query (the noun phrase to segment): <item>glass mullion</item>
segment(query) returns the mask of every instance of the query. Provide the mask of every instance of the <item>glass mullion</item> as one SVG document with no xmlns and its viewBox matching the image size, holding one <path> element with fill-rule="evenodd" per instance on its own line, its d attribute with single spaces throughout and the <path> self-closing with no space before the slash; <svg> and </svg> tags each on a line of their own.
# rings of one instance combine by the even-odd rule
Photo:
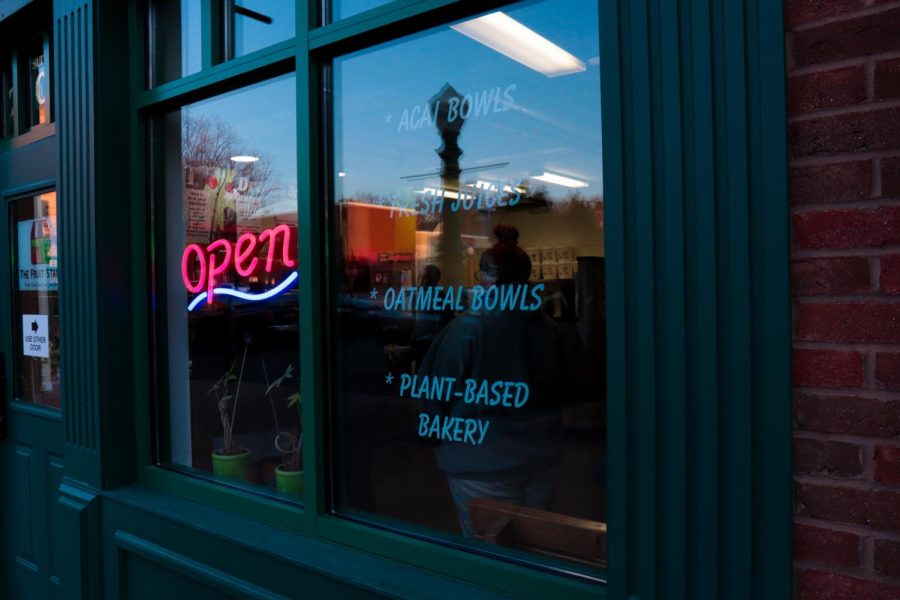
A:
<svg viewBox="0 0 900 600">
<path fill-rule="evenodd" d="M 220 62 L 221 34 L 223 24 L 222 19 L 221 3 L 217 0 L 202 0 L 201 9 L 201 68 L 205 70 Z"/>
<path fill-rule="evenodd" d="M 321 192 L 321 155 L 317 145 L 321 116 L 320 88 L 317 84 L 319 65 L 310 56 L 308 44 L 308 31 L 314 26 L 316 14 L 314 3 L 307 3 L 305 9 L 296 11 L 297 136 L 298 144 L 298 232 L 301 279 L 299 299 L 300 331 L 301 394 L 304 399 L 302 420 L 304 424 L 303 451 L 306 472 L 304 505 L 306 518 L 313 522 L 318 515 L 327 512 L 325 486 L 327 479 L 325 457 L 326 400 L 324 396 L 327 380 L 324 351 L 325 343 L 322 316 L 326 310 L 322 292 L 325 280 L 322 227 L 326 211 Z"/>
<path fill-rule="evenodd" d="M 19 98 L 19 67 L 18 69 L 19 58 L 17 50 L 12 52 L 11 59 L 11 82 L 13 92 L 11 96 L 12 107 L 11 108 L 11 127 L 10 136 L 16 136 L 25 129 L 21 126 L 19 117 L 21 104 Z"/>
<path fill-rule="evenodd" d="M 0 66 L 0 111 L 3 111 L 0 115 L 0 138 L 11 137 L 15 135 L 15 109 L 16 103 L 15 98 L 16 94 L 15 73 L 16 73 L 14 64 L 15 56 L 11 54 L 2 57 L 4 64 Z"/>
</svg>

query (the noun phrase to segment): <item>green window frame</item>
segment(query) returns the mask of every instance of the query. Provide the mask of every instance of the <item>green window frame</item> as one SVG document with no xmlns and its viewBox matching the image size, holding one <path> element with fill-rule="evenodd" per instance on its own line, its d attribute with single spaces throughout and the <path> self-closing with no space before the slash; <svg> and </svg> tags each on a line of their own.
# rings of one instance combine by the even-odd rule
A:
<svg viewBox="0 0 900 600">
<path fill-rule="evenodd" d="M 130 250 L 135 273 L 150 273 L 148 213 L 148 118 L 163 110 L 294 70 L 297 86 L 299 258 L 306 268 L 300 294 L 301 360 L 306 490 L 303 507 L 161 469 L 153 464 L 154 375 L 150 371 L 150 277 L 134 279 L 133 338 L 136 467 L 138 483 L 321 541 L 331 542 L 467 582 L 493 592 L 528 597 L 787 597 L 790 589 L 790 349 L 785 123 L 781 5 L 760 0 L 729 1 L 599 0 L 608 271 L 609 585 L 563 577 L 386 531 L 331 514 L 327 498 L 327 343 L 320 314 L 327 310 L 325 236 L 324 170 L 323 73 L 333 57 L 509 3 L 454 0 L 397 0 L 340 21 L 320 26 L 318 2 L 297 2 L 295 38 L 223 63 L 215 59 L 220 19 L 215 0 L 204 0 L 203 68 L 198 73 L 145 90 L 144 10 L 130 2 L 131 106 L 128 119 L 132 143 L 131 194 L 135 204 Z"/>
</svg>

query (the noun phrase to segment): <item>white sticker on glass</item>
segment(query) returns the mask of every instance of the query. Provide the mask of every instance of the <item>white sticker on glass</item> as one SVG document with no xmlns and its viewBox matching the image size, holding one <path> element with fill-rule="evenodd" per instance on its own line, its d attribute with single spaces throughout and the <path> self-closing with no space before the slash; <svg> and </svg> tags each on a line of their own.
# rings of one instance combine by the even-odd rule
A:
<svg viewBox="0 0 900 600">
<path fill-rule="evenodd" d="M 23 324 L 23 355 L 42 358 L 49 358 L 49 328 L 47 315 L 36 315 L 22 314 Z"/>
</svg>

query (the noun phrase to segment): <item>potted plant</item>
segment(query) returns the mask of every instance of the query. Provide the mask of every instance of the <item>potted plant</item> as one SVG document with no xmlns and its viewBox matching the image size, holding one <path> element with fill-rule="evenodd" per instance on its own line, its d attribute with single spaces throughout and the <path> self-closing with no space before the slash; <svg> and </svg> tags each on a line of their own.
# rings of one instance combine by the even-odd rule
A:
<svg viewBox="0 0 900 600">
<path fill-rule="evenodd" d="M 235 418 L 248 344 L 245 345 L 240 372 L 235 376 L 234 369 L 234 363 L 224 375 L 207 392 L 215 395 L 221 423 L 223 430 L 223 447 L 212 452 L 213 473 L 218 476 L 243 480 L 247 480 L 250 472 L 251 460 L 251 454 L 249 449 L 235 446 L 233 434 Z M 229 394 L 229 385 L 236 380 L 236 386 L 234 395 Z"/>
<path fill-rule="evenodd" d="M 275 447 L 282 455 L 282 463 L 275 468 L 276 480 L 276 490 L 282 493 L 298 496 L 303 496 L 303 472 L 300 457 L 302 445 L 302 436 L 300 423 L 301 397 L 299 393 L 294 393 L 288 396 L 285 400 L 289 409 L 296 407 L 298 414 L 297 434 L 281 430 L 275 405 L 274 393 L 279 390 L 286 379 L 292 378 L 293 366 L 289 364 L 282 375 L 269 384 L 264 362 L 263 370 L 267 385 L 266 390 L 266 395 L 269 399 L 275 421 L 276 429 Z"/>
</svg>

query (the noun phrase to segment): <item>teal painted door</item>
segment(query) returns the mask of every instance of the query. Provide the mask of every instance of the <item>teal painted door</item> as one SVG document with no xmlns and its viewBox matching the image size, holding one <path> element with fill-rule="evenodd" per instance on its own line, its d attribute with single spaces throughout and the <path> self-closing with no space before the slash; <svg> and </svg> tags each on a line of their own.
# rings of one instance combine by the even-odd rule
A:
<svg viewBox="0 0 900 600">
<path fill-rule="evenodd" d="M 56 291 L 55 188 L 57 146 L 53 136 L 0 155 L 0 322 L 3 387 L 4 426 L 7 435 L 0 443 L 0 482 L 2 509 L 2 570 L 0 574 L 0 597 L 18 600 L 59 598 L 60 547 L 55 543 L 58 520 L 58 492 L 64 469 L 58 349 L 58 299 Z"/>
</svg>

